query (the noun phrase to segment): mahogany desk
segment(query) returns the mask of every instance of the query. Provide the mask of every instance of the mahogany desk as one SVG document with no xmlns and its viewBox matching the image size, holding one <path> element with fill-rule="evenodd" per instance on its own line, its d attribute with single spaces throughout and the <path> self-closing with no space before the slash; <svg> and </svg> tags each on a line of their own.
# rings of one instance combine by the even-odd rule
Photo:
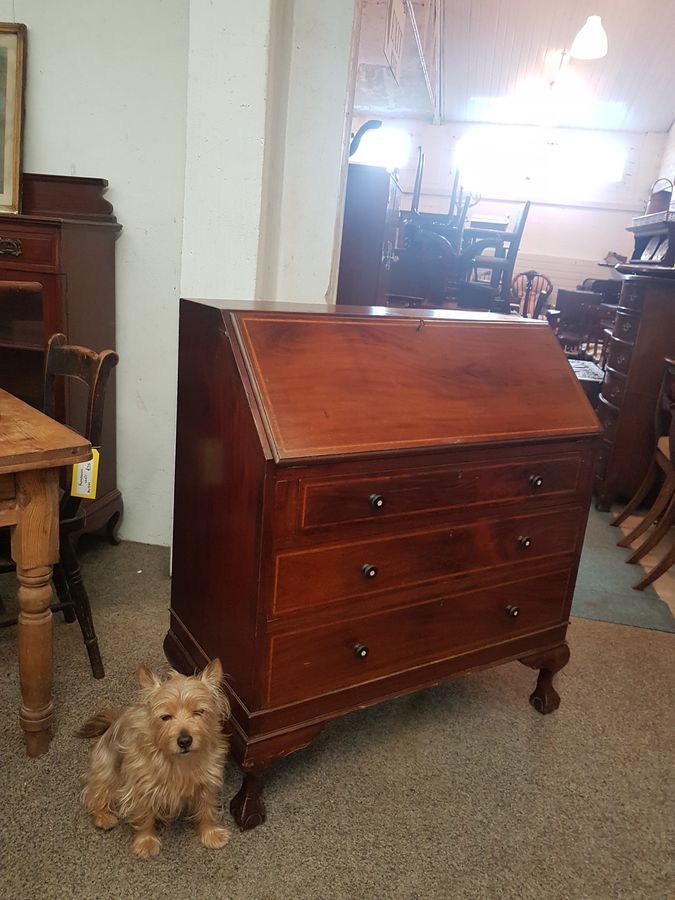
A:
<svg viewBox="0 0 675 900">
<path fill-rule="evenodd" d="M 22 700 L 20 718 L 29 757 L 39 756 L 46 752 L 50 743 L 53 712 L 52 686 L 53 672 L 51 586 L 52 565 L 59 560 L 59 468 L 91 459 L 91 444 L 75 432 L 0 389 L 0 526 L 11 527 L 11 549 L 19 583 L 19 612 L 18 635 L 19 669 Z"/>
</svg>

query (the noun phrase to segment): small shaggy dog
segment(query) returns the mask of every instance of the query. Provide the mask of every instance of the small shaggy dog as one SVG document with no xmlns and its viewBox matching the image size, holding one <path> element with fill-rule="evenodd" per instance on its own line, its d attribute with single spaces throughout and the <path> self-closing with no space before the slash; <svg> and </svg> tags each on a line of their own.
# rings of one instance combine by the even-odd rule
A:
<svg viewBox="0 0 675 900">
<path fill-rule="evenodd" d="M 80 737 L 97 739 L 91 750 L 89 773 L 81 798 L 96 827 L 106 829 L 114 827 L 120 817 L 134 828 L 132 851 L 140 858 L 156 857 L 161 847 L 156 828 L 157 820 L 167 822 L 186 812 L 194 820 L 202 844 L 209 848 L 222 848 L 229 838 L 228 831 L 217 822 L 227 744 L 221 726 L 230 713 L 229 704 L 221 686 L 223 672 L 220 660 L 211 661 L 200 675 L 186 678 L 173 670 L 163 681 L 141 664 L 136 671 L 141 691 L 141 703 L 120 709 L 100 711 L 77 732 Z"/>
</svg>

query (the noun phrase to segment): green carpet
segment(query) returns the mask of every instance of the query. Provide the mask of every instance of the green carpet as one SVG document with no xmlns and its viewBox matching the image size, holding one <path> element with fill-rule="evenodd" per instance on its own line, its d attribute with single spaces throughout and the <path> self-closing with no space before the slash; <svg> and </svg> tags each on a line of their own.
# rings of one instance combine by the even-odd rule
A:
<svg viewBox="0 0 675 900">
<path fill-rule="evenodd" d="M 638 566 L 624 564 L 629 552 L 615 545 L 621 534 L 620 530 L 610 525 L 610 514 L 598 512 L 593 507 L 590 512 L 571 614 L 578 617 L 675 633 L 675 620 L 668 606 L 651 586 L 642 591 L 636 591 L 631 587 L 641 577 L 642 569 Z"/>
</svg>

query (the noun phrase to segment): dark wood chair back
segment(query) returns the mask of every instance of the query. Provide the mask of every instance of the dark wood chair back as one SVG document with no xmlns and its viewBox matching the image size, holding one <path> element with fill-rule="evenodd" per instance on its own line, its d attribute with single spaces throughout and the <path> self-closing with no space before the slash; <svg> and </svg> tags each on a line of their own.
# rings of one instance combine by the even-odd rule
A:
<svg viewBox="0 0 675 900">
<path fill-rule="evenodd" d="M 82 434 L 95 447 L 100 445 L 105 394 L 111 371 L 118 364 L 119 358 L 115 351 L 107 350 L 97 353 L 76 345 L 69 345 L 64 334 L 54 334 L 49 341 L 45 360 L 44 381 L 44 413 L 55 418 L 56 404 L 56 380 L 60 378 L 76 378 L 88 387 L 88 399 L 85 426 Z"/>
<path fill-rule="evenodd" d="M 553 285 L 549 278 L 532 270 L 514 276 L 512 283 L 512 293 L 518 304 L 518 312 L 525 317 L 539 318 L 543 311 L 543 307 L 553 290 Z"/>
<path fill-rule="evenodd" d="M 87 387 L 87 399 L 85 423 L 81 433 L 95 447 L 100 447 L 106 389 L 112 371 L 120 359 L 115 351 L 107 350 L 97 353 L 89 349 L 75 345 L 69 345 L 65 335 L 59 333 L 52 336 L 49 341 L 45 359 L 43 399 L 43 409 L 47 415 L 56 418 L 59 401 L 59 382 L 63 379 L 76 379 Z M 72 517 L 77 511 L 80 502 L 78 498 L 71 497 L 67 489 L 69 474 L 67 470 L 63 481 L 64 491 L 61 507 L 61 519 Z"/>
</svg>

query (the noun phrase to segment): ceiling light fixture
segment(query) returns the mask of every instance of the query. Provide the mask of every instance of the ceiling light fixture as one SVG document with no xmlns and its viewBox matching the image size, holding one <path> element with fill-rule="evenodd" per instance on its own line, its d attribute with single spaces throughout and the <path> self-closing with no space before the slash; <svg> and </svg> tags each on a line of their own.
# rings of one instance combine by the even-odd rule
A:
<svg viewBox="0 0 675 900">
<path fill-rule="evenodd" d="M 599 59 L 607 55 L 608 49 L 608 42 L 607 35 L 602 24 L 600 16 L 589 16 L 585 24 L 577 34 L 571 47 L 570 54 L 573 58 L 586 60 Z"/>
</svg>

